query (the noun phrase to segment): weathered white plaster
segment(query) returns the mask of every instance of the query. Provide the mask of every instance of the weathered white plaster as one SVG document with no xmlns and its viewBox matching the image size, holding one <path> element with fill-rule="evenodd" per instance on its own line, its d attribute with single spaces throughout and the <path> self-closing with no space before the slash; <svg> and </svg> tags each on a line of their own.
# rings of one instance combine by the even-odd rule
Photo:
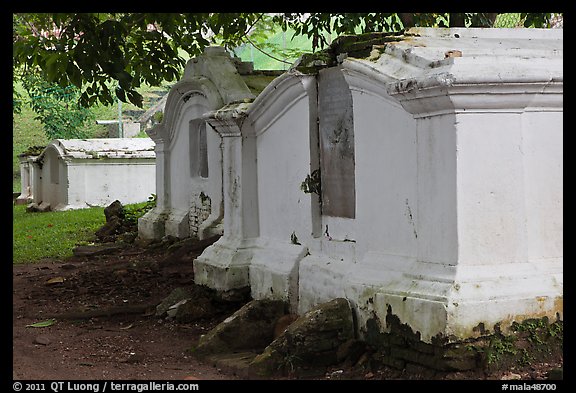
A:
<svg viewBox="0 0 576 393">
<path fill-rule="evenodd" d="M 251 257 L 251 251 L 252 244 L 250 237 L 246 235 L 244 218 L 249 216 L 244 213 L 245 194 L 247 187 L 244 187 L 243 177 L 245 173 L 242 153 L 243 141 L 239 130 L 240 114 L 245 104 L 227 106 L 206 118 L 208 122 L 219 134 L 222 138 L 223 159 L 222 164 L 225 169 L 223 173 L 222 188 L 224 203 L 224 234 L 217 242 L 207 248 L 194 262 L 195 283 L 225 291 L 247 287 L 249 281 L 248 270 Z"/>
<path fill-rule="evenodd" d="M 362 333 L 368 318 L 378 317 L 385 330 L 388 311 L 396 315 L 428 342 L 438 335 L 458 340 L 480 335 L 479 323 L 490 331 L 499 322 L 504 330 L 512 321 L 541 316 L 562 317 L 563 159 L 563 43 L 562 30 L 524 29 L 411 29 L 397 40 L 375 47 L 369 60 L 340 56 L 341 62 L 314 75 L 305 75 L 293 70 L 274 80 L 252 103 L 233 103 L 204 117 L 223 138 L 224 236 L 195 261 L 196 282 L 224 290 L 250 285 L 253 298 L 285 298 L 299 314 L 333 297 L 347 297 L 356 310 L 358 327 Z M 342 167 L 346 189 L 333 192 L 351 199 L 354 203 L 322 213 L 319 196 L 301 191 L 302 181 L 317 168 L 326 173 L 322 159 L 340 152 L 353 158 L 353 169 Z M 210 273 L 230 269 L 230 274 Z M 353 150 L 345 148 L 353 139 Z"/>
<path fill-rule="evenodd" d="M 48 144 L 42 153 L 32 161 L 33 202 L 37 204 L 48 203 L 52 210 L 65 210 L 85 208 L 92 206 L 106 206 L 116 200 L 124 204 L 136 203 L 146 201 L 155 191 L 155 165 L 154 142 L 147 138 L 129 138 L 123 139 L 115 138 L 113 139 L 57 139 Z"/>
<path fill-rule="evenodd" d="M 230 55 L 221 47 L 208 47 L 203 55 L 189 60 L 182 78 L 169 92 L 162 122 L 146 131 L 156 143 L 157 163 L 157 188 L 158 206 L 139 220 L 139 237 L 158 239 L 165 235 L 171 235 L 179 238 L 192 237 L 203 238 L 222 233 L 224 212 L 222 166 L 224 143 L 221 136 L 211 126 L 206 124 L 202 117 L 206 113 L 233 102 L 254 99 L 253 95 L 238 73 Z M 199 146 L 205 143 L 206 162 L 201 163 Z M 205 141 L 198 143 L 200 131 Z M 207 173 L 199 172 L 202 166 Z"/>
<path fill-rule="evenodd" d="M 20 169 L 21 187 L 21 192 L 15 201 L 15 205 L 27 204 L 33 202 L 34 184 L 34 180 L 35 178 L 33 161 L 35 160 L 37 156 L 24 155 L 20 155 L 19 158 Z"/>
<path fill-rule="evenodd" d="M 216 243 L 206 249 L 194 262 L 195 282 L 223 290 L 229 290 L 250 286 L 252 282 L 262 282 L 252 287 L 253 297 L 260 298 L 276 289 L 277 297 L 286 298 L 288 293 L 297 294 L 297 269 L 293 266 L 302 256 L 301 248 L 291 244 L 291 233 L 299 230 L 306 223 L 300 221 L 298 217 L 289 217 L 295 224 L 290 232 L 274 232 L 274 220 L 286 218 L 272 207 L 264 213 L 260 209 L 260 190 L 277 189 L 275 185 L 267 184 L 260 172 L 280 171 L 278 175 L 291 177 L 294 187 L 290 194 L 292 203 L 305 203 L 305 199 L 299 190 L 300 184 L 309 170 L 307 166 L 297 175 L 287 173 L 290 166 L 282 160 L 282 168 L 274 165 L 278 161 L 273 149 L 267 149 L 272 155 L 260 154 L 262 143 L 267 144 L 275 140 L 259 136 L 275 134 L 266 125 L 271 123 L 270 114 L 280 118 L 285 111 L 302 110 L 293 108 L 294 103 L 306 95 L 299 79 L 281 77 L 265 88 L 252 105 L 242 101 L 230 104 L 205 116 L 206 121 L 218 132 L 222 139 L 224 175 L 223 180 L 224 210 L 224 234 Z M 294 254 L 280 271 L 274 269 L 267 271 L 265 265 L 259 265 L 261 257 L 268 261 L 270 247 L 284 249 L 287 244 L 288 254 Z M 263 214 L 271 218 L 264 224 L 272 239 L 283 238 L 277 245 L 278 240 L 265 240 L 268 245 L 262 257 L 258 251 L 262 248 L 252 240 L 260 233 Z M 311 117 L 304 117 L 304 133 L 295 137 L 287 134 L 274 141 L 284 145 L 307 135 L 306 130 Z M 286 97 L 274 97 L 273 93 L 281 82 L 295 87 Z M 309 161 L 309 152 L 302 160 L 296 155 L 292 164 Z M 274 280 L 277 286 L 268 285 L 268 280 Z M 276 227 L 281 227 L 286 223 L 277 223 Z M 253 279 L 249 277 L 260 277 L 262 281 Z M 269 110 L 271 105 L 276 111 Z M 265 103 L 265 108 L 258 103 Z M 288 127 L 294 126 L 286 123 Z"/>
<path fill-rule="evenodd" d="M 317 128 L 316 85 L 313 77 L 287 73 L 273 81 L 250 107 L 246 121 L 251 127 L 244 127 L 243 132 L 247 134 L 255 133 L 257 165 L 256 165 L 258 204 L 257 209 L 259 221 L 256 233 L 259 237 L 259 246 L 254 250 L 250 270 L 250 282 L 253 298 L 268 297 L 290 299 L 293 308 L 297 307 L 298 287 L 298 263 L 308 252 L 306 245 L 311 243 L 314 237 L 319 231 L 319 215 L 317 195 L 303 193 L 301 187 L 303 180 L 318 166 L 316 134 L 309 132 Z"/>
<path fill-rule="evenodd" d="M 484 30 L 454 30 L 444 35 L 445 41 L 427 37 L 426 30 L 417 30 L 422 36 L 389 44 L 375 66 L 363 60 L 349 59 L 344 61 L 343 70 L 350 82 L 354 96 L 358 209 L 357 226 L 363 233 L 356 238 L 357 263 L 339 293 L 354 297 L 358 308 L 360 324 L 374 312 L 384 322 L 388 307 L 427 341 L 437 334 L 462 338 L 476 335 L 473 328 L 481 323 L 490 328 L 496 323 L 547 315 L 554 318 L 562 312 L 561 244 L 562 240 L 562 32 L 539 31 L 522 33 L 503 31 L 501 37 L 483 38 Z M 300 311 L 333 296 L 335 291 L 312 290 L 302 284 L 304 274 L 310 282 L 325 281 L 332 269 L 321 259 L 311 263 L 324 264 L 323 273 L 312 273 L 306 258 L 302 263 L 300 293 Z M 387 91 L 380 100 L 370 102 L 363 97 L 376 89 L 365 84 L 368 68 Z M 398 105 L 389 101 L 395 98 L 408 112 L 408 117 L 400 127 L 402 115 L 387 115 L 385 121 L 375 119 Z M 363 121 L 380 153 L 369 148 L 361 154 Z M 463 57 L 434 60 L 453 49 L 462 51 Z M 545 234 L 529 223 L 543 219 L 548 230 Z M 377 128 L 382 128 L 386 140 L 378 144 Z M 334 282 L 341 282 L 340 267 L 333 272 Z M 535 252 L 535 243 L 550 251 L 543 253 Z M 533 153 L 546 165 L 537 166 Z M 370 182 L 385 185 L 380 192 Z M 391 169 L 368 172 L 369 167 Z M 512 40 L 505 39 L 507 33 L 515 34 Z M 531 126 L 535 118 L 540 119 L 537 127 Z M 549 176 L 544 180 L 542 170 L 548 170 Z M 361 191 L 366 183 L 370 194 Z M 377 160 L 389 160 L 383 167 Z M 362 216 L 364 206 L 370 214 Z M 369 248 L 362 247 L 372 238 Z"/>
</svg>

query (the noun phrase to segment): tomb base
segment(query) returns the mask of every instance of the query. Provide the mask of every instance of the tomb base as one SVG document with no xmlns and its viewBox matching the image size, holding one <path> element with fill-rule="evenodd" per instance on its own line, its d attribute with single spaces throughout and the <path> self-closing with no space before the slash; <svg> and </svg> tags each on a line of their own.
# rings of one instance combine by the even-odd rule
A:
<svg viewBox="0 0 576 393">
<path fill-rule="evenodd" d="M 242 288 L 250 286 L 249 273 L 249 267 L 252 256 L 252 252 L 253 244 L 246 240 L 230 239 L 222 237 L 215 243 L 205 249 L 203 253 L 194 260 L 194 279 L 196 284 L 207 286 L 218 291 L 228 291 Z"/>
<path fill-rule="evenodd" d="M 158 208 L 154 208 L 146 213 L 145 215 L 138 220 L 138 231 L 139 237 L 145 239 L 149 239 L 160 240 L 165 234 L 165 222 L 167 217 L 167 213 L 162 209 Z"/>
<path fill-rule="evenodd" d="M 299 263 L 299 314 L 306 312 L 315 305 L 336 297 L 347 297 L 354 306 L 357 317 L 357 326 L 361 336 L 366 334 L 367 321 L 375 317 L 382 322 L 383 332 L 390 328 L 384 323 L 390 312 L 419 335 L 421 340 L 428 343 L 441 339 L 452 342 L 474 338 L 500 330 L 505 332 L 514 324 L 528 319 L 547 317 L 551 320 L 563 319 L 563 283 L 561 259 L 553 263 L 542 264 L 537 261 L 501 264 L 497 266 L 473 265 L 444 265 L 436 263 L 426 263 L 395 256 L 369 255 L 357 263 L 345 263 L 323 256 L 307 256 Z"/>
<path fill-rule="evenodd" d="M 171 209 L 167 216 L 166 220 L 164 224 L 165 228 L 165 235 L 170 235 L 180 239 L 186 238 L 190 236 L 189 216 L 189 212 L 175 209 Z"/>
<path fill-rule="evenodd" d="M 249 268 L 251 291 L 252 298 L 257 299 L 273 299 L 282 300 L 290 302 L 291 309 L 295 312 L 297 308 L 298 286 L 298 269 L 300 260 L 305 257 L 308 252 L 308 248 L 301 245 L 275 242 L 271 244 L 269 243 L 262 247 L 258 247 L 254 249 L 251 263 Z"/>
</svg>

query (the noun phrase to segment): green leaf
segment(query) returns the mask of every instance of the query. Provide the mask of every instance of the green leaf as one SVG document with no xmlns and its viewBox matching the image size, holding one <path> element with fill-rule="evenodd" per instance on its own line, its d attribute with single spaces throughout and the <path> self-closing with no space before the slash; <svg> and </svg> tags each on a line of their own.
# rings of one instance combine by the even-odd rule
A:
<svg viewBox="0 0 576 393">
<path fill-rule="evenodd" d="M 126 102 L 125 90 L 121 88 L 116 88 L 115 93 L 116 91 L 116 95 L 120 101 L 125 102 Z"/>
<path fill-rule="evenodd" d="M 138 93 L 137 91 L 133 90 L 127 90 L 126 93 L 130 102 L 140 108 L 142 108 L 143 96 Z"/>
<path fill-rule="evenodd" d="M 74 65 L 72 62 L 68 63 L 67 72 L 68 76 L 70 80 L 76 87 L 81 88 L 82 86 L 82 74 L 79 68 Z"/>
<path fill-rule="evenodd" d="M 125 90 L 127 90 L 131 88 L 131 84 L 133 77 L 128 73 L 127 72 L 122 70 L 122 71 L 115 73 L 114 75 L 117 79 L 121 88 Z"/>
<path fill-rule="evenodd" d="M 52 326 L 56 321 L 56 319 L 51 319 L 43 321 L 28 325 L 25 326 L 27 327 L 40 328 Z"/>
<path fill-rule="evenodd" d="M 58 53 L 53 53 L 46 56 L 46 60 L 45 62 L 46 66 L 50 66 L 59 60 L 61 55 Z"/>
</svg>

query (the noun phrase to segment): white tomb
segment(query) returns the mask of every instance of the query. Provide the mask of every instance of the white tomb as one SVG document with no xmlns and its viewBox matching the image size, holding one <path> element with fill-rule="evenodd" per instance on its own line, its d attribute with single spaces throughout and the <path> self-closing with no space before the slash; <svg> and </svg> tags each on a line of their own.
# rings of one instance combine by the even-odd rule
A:
<svg viewBox="0 0 576 393">
<path fill-rule="evenodd" d="M 34 167 L 33 163 L 37 156 L 29 154 L 19 154 L 20 177 L 21 189 L 20 195 L 16 198 L 15 203 L 17 205 L 28 204 L 33 202 L 33 190 L 34 186 L 33 181 L 35 177 L 34 172 Z"/>
<path fill-rule="evenodd" d="M 222 47 L 207 47 L 201 56 L 192 59 L 188 62 L 181 80 L 173 86 L 168 94 L 162 121 L 146 131 L 156 144 L 157 170 L 156 178 L 157 206 L 139 220 L 139 237 L 149 239 L 159 239 L 166 235 L 182 238 L 190 237 L 202 239 L 222 233 L 224 209 L 222 178 L 226 157 L 226 143 L 221 135 L 203 119 L 203 115 L 233 103 L 253 101 L 256 94 L 274 77 L 251 72 L 251 63 L 242 63 L 232 58 Z"/>
<path fill-rule="evenodd" d="M 104 138 L 100 139 L 56 139 L 50 142 L 39 156 L 32 160 L 32 198 L 35 205 L 48 204 L 52 210 L 62 210 L 79 209 L 94 206 L 106 206 L 118 199 L 123 204 L 145 202 L 155 191 L 155 163 L 154 142 L 148 138 Z"/>
<path fill-rule="evenodd" d="M 224 235 L 194 261 L 195 281 L 226 292 L 250 286 L 253 298 L 279 298 L 289 301 L 294 312 L 303 313 L 317 304 L 339 296 L 349 299 L 354 308 L 361 333 L 369 318 L 377 318 L 385 330 L 387 313 L 392 313 L 430 343 L 435 336 L 456 341 L 476 336 L 499 323 L 504 331 L 512 322 L 537 317 L 563 318 L 563 30 L 559 29 L 463 29 L 414 28 L 399 36 L 380 37 L 367 55 L 355 57 L 339 39 L 332 63 L 306 74 L 293 69 L 273 81 L 253 102 L 232 104 L 205 116 L 211 127 L 223 136 L 223 172 Z M 320 184 L 320 195 L 302 190 L 311 191 Z"/>
</svg>

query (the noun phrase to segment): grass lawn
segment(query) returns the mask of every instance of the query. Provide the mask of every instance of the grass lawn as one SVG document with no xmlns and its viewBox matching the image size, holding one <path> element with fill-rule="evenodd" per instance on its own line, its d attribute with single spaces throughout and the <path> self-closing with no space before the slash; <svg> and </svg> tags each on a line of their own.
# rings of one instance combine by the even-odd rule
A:
<svg viewBox="0 0 576 393">
<path fill-rule="evenodd" d="M 60 212 L 28 213 L 25 205 L 13 206 L 13 264 L 35 262 L 46 257 L 58 258 L 72 256 L 72 250 L 76 245 L 92 241 L 96 230 L 105 223 L 104 208 L 100 207 Z"/>
</svg>

